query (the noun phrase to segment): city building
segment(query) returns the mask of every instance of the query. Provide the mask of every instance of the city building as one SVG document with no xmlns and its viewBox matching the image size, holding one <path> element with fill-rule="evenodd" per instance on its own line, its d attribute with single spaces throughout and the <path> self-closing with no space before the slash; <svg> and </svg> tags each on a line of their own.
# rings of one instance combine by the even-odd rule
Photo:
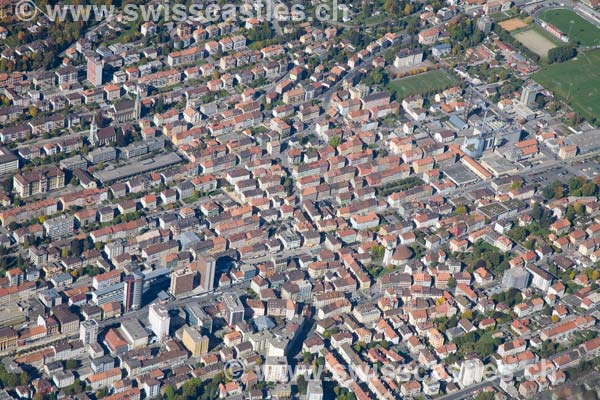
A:
<svg viewBox="0 0 600 400">
<path fill-rule="evenodd" d="M 533 107 L 537 105 L 536 100 L 537 96 L 544 88 L 540 85 L 535 83 L 531 83 L 523 87 L 520 100 L 520 103 L 528 107 Z"/>
<path fill-rule="evenodd" d="M 13 179 L 14 192 L 22 198 L 26 198 L 54 190 L 63 188 L 65 185 L 65 173 L 58 168 L 53 166 L 48 166 L 34 171 L 16 174 Z"/>
<path fill-rule="evenodd" d="M 123 305 L 126 312 L 132 310 L 136 310 L 140 308 L 142 304 L 142 300 L 144 283 L 144 276 L 140 271 L 135 271 L 130 275 L 126 276 L 123 283 Z"/>
<path fill-rule="evenodd" d="M 69 215 L 62 215 L 52 219 L 45 220 L 43 224 L 45 231 L 47 236 L 54 240 L 72 235 L 74 230 L 74 217 Z"/>
<path fill-rule="evenodd" d="M 0 148 L 0 175 L 4 175 L 13 173 L 17 171 L 19 167 L 19 161 L 16 155 L 11 151 L 7 148 Z"/>
<path fill-rule="evenodd" d="M 15 349 L 17 346 L 17 341 L 18 337 L 17 333 L 13 328 L 9 327 L 2 327 L 0 330 L 0 351 L 3 351 Z"/>
<path fill-rule="evenodd" d="M 483 378 L 484 369 L 484 365 L 482 361 L 478 359 L 467 359 L 462 362 L 459 373 L 458 381 L 462 387 L 465 387 L 481 382 Z"/>
<path fill-rule="evenodd" d="M 147 332 L 138 320 L 134 318 L 128 318 L 121 322 L 120 332 L 122 333 L 122 337 L 127 341 L 130 350 L 141 348 L 147 346 L 148 342 L 149 335 Z"/>
<path fill-rule="evenodd" d="M 80 328 L 80 333 L 79 337 L 83 344 L 87 346 L 97 342 L 98 333 L 99 331 L 99 327 L 97 321 L 93 319 L 89 320 L 81 321 Z"/>
<path fill-rule="evenodd" d="M 98 86 L 102 85 L 103 64 L 102 60 L 98 57 L 89 57 L 87 60 L 87 80 L 94 86 Z"/>
<path fill-rule="evenodd" d="M 176 296 L 186 294 L 191 292 L 195 289 L 197 282 L 197 272 L 187 266 L 180 268 L 176 269 L 171 272 L 171 280 L 170 287 L 169 291 L 171 295 Z"/>
<path fill-rule="evenodd" d="M 211 291 L 214 287 L 215 277 L 216 261 L 213 257 L 201 255 L 196 258 L 195 264 L 197 265 L 197 269 L 200 275 L 200 286 L 206 291 Z"/>
<path fill-rule="evenodd" d="M 321 381 L 319 380 L 310 380 L 307 385 L 306 396 L 306 400 L 322 400 L 324 396 L 323 386 Z"/>
<path fill-rule="evenodd" d="M 267 382 L 288 382 L 288 365 L 287 358 L 283 356 L 278 357 L 266 357 L 266 360 L 263 366 L 264 380 Z"/>
<path fill-rule="evenodd" d="M 182 337 L 182 341 L 185 347 L 192 353 L 192 357 L 200 357 L 208 352 L 209 340 L 208 336 L 203 335 L 196 329 L 185 325 L 183 328 Z"/>
<path fill-rule="evenodd" d="M 525 268 L 521 267 L 515 267 L 506 270 L 503 275 L 502 282 L 503 287 L 506 289 L 514 288 L 519 289 L 524 289 L 528 287 L 530 276 L 529 272 Z"/>
<path fill-rule="evenodd" d="M 196 303 L 192 303 L 185 306 L 184 310 L 186 314 L 187 318 L 187 322 L 193 327 L 200 328 L 203 333 L 211 333 L 212 329 L 213 321 L 211 316 L 203 310 L 203 309 L 200 305 Z"/>
<path fill-rule="evenodd" d="M 223 293 L 223 302 L 225 307 L 224 314 L 225 320 L 229 326 L 234 326 L 235 324 L 244 320 L 244 307 L 237 295 L 230 293 Z"/>
<path fill-rule="evenodd" d="M 151 329 L 157 337 L 159 341 L 163 341 L 169 337 L 170 321 L 170 317 L 167 309 L 163 306 L 157 303 L 154 303 L 150 305 L 148 313 L 148 317 Z"/>
</svg>

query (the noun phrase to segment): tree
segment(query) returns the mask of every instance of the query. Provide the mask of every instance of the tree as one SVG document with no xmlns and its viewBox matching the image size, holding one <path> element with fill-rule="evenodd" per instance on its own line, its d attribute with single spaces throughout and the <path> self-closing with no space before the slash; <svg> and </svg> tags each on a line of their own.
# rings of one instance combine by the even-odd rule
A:
<svg viewBox="0 0 600 400">
<path fill-rule="evenodd" d="M 76 369 L 78 367 L 78 363 L 77 360 L 70 359 L 66 361 L 66 368 L 69 369 Z"/>
<path fill-rule="evenodd" d="M 363 83 L 367 85 L 375 85 L 386 84 L 389 80 L 388 75 L 384 68 L 378 67 L 370 71 L 363 79 Z"/>
<path fill-rule="evenodd" d="M 569 179 L 568 183 L 568 187 L 570 192 L 573 192 L 581 188 L 585 182 L 584 180 L 579 178 L 580 177 L 575 177 L 577 178 L 573 178 Z"/>
<path fill-rule="evenodd" d="M 25 371 L 20 374 L 20 384 L 24 386 L 25 386 L 29 385 L 30 381 L 30 378 L 27 372 L 26 373 Z"/>
<path fill-rule="evenodd" d="M 34 106 L 30 106 L 28 111 L 32 118 L 36 118 L 38 114 L 38 111 L 36 107 Z"/>
<path fill-rule="evenodd" d="M 508 235 L 511 239 L 518 243 L 522 242 L 526 239 L 529 234 L 529 232 L 525 227 L 517 226 L 510 231 Z"/>
<path fill-rule="evenodd" d="M 374 259 L 378 260 L 383 258 L 385 253 L 385 247 L 381 245 L 376 245 L 371 248 L 371 255 Z"/>
<path fill-rule="evenodd" d="M 548 51 L 548 61 L 550 64 L 555 63 L 561 63 L 575 57 L 577 54 L 577 50 L 574 46 L 570 45 L 565 45 L 567 46 L 562 46 L 553 48 Z"/>
<path fill-rule="evenodd" d="M 597 194 L 598 192 L 598 186 L 592 182 L 589 182 L 584 184 L 581 188 L 581 194 L 584 196 L 593 196 Z"/>
<path fill-rule="evenodd" d="M 455 278 L 453 277 L 452 277 L 448 280 L 447 286 L 451 289 L 455 288 L 457 283 Z"/>
<path fill-rule="evenodd" d="M 165 389 L 165 390 L 164 394 L 167 400 L 175 400 L 175 395 L 176 395 L 174 386 L 172 385 L 168 385 Z"/>
<path fill-rule="evenodd" d="M 396 15 L 398 11 L 397 2 L 394 0 L 386 0 L 383 7 L 386 12 L 387 13 L 391 15 Z"/>
<path fill-rule="evenodd" d="M 308 352 L 304 352 L 303 355 L 303 362 L 308 363 L 312 358 L 312 354 Z"/>
<path fill-rule="evenodd" d="M 329 145 L 334 148 L 337 148 L 341 143 L 341 137 L 336 135 L 329 139 Z"/>
<path fill-rule="evenodd" d="M 460 205 L 455 209 L 455 213 L 458 215 L 466 215 L 467 211 L 467 210 L 466 206 L 462 205 Z"/>
<path fill-rule="evenodd" d="M 544 187 L 542 191 L 542 194 L 545 199 L 549 200 L 553 198 L 555 193 L 553 187 L 548 185 L 549 186 Z"/>
<path fill-rule="evenodd" d="M 304 375 L 301 375 L 297 378 L 296 383 L 296 384 L 298 388 L 298 392 L 301 394 L 305 394 L 307 389 L 307 383 L 305 378 Z"/>
</svg>

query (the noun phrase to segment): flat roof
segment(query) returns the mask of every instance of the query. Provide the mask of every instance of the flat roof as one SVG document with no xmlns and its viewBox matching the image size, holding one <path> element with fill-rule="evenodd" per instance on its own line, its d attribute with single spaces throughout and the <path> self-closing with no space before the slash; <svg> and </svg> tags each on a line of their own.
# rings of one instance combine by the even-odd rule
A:
<svg viewBox="0 0 600 400">
<path fill-rule="evenodd" d="M 148 172 L 173 165 L 178 163 L 182 160 L 176 153 L 173 152 L 157 156 L 150 159 L 141 161 L 136 159 L 132 159 L 131 162 L 124 166 L 118 168 L 99 171 L 94 172 L 94 176 L 104 184 L 119 180 L 121 180 Z"/>
<path fill-rule="evenodd" d="M 131 338 L 135 340 L 144 338 L 149 336 L 145 329 L 137 319 L 133 318 L 122 320 L 121 325 L 121 329 L 126 332 Z"/>
<path fill-rule="evenodd" d="M 578 134 L 573 134 L 569 136 L 564 140 L 567 142 L 576 145 L 581 153 L 585 153 L 590 152 L 596 150 L 600 147 L 600 129 L 596 129 Z"/>
<path fill-rule="evenodd" d="M 501 203 L 491 203 L 493 204 L 486 205 L 478 208 L 477 210 L 489 218 L 493 218 L 499 215 L 508 211 L 509 211 L 507 207 Z"/>
<path fill-rule="evenodd" d="M 464 166 L 461 164 L 457 163 L 442 169 L 442 170 L 447 177 L 454 183 L 459 186 L 468 184 L 476 182 L 478 179 L 476 175 L 470 171 Z"/>
<path fill-rule="evenodd" d="M 506 174 L 513 173 L 517 171 L 517 167 L 505 158 L 497 153 L 485 154 L 481 159 L 481 164 L 486 168 L 492 172 L 496 177 Z"/>
</svg>

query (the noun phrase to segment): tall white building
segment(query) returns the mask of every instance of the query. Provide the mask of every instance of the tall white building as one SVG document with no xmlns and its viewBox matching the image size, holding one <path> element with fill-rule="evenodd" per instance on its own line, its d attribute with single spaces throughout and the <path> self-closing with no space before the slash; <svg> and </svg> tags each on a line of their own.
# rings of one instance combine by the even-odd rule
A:
<svg viewBox="0 0 600 400">
<path fill-rule="evenodd" d="M 393 254 L 394 250 L 394 245 L 390 242 L 388 242 L 385 251 L 383 259 L 383 265 L 386 266 L 391 264 Z"/>
<path fill-rule="evenodd" d="M 80 325 L 80 339 L 83 343 L 86 346 L 97 342 L 98 333 L 99 329 L 98 324 L 94 319 L 83 321 Z"/>
<path fill-rule="evenodd" d="M 478 359 L 466 359 L 461 365 L 459 376 L 459 382 L 462 388 L 470 385 L 481 382 L 483 378 L 484 369 L 484 365 L 482 361 Z"/>
<path fill-rule="evenodd" d="M 529 107 L 535 105 L 535 101 L 537 96 L 543 89 L 540 85 L 535 83 L 531 83 L 523 87 L 521 95 L 521 103 Z"/>
<path fill-rule="evenodd" d="M 263 367 L 264 377 L 265 382 L 288 382 L 288 365 L 286 357 L 271 357 L 267 356 Z"/>
<path fill-rule="evenodd" d="M 157 303 L 153 303 L 149 308 L 149 314 L 148 316 L 151 327 L 152 330 L 157 337 L 159 341 L 162 341 L 169 337 L 170 322 L 170 318 L 167 309 L 163 306 Z"/>
<path fill-rule="evenodd" d="M 235 293 L 223 293 L 223 302 L 225 306 L 224 314 L 226 322 L 230 326 L 234 326 L 235 324 L 244 320 L 244 314 L 245 312 L 244 307 L 239 298 Z"/>
</svg>

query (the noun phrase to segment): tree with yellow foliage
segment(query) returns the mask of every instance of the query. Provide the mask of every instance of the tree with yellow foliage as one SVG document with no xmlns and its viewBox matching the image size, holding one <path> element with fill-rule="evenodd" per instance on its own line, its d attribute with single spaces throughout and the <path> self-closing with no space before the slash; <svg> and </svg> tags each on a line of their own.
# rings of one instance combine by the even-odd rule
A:
<svg viewBox="0 0 600 400">
<path fill-rule="evenodd" d="M 32 118 L 36 118 L 38 114 L 38 109 L 34 106 L 30 106 L 28 111 Z"/>
</svg>

